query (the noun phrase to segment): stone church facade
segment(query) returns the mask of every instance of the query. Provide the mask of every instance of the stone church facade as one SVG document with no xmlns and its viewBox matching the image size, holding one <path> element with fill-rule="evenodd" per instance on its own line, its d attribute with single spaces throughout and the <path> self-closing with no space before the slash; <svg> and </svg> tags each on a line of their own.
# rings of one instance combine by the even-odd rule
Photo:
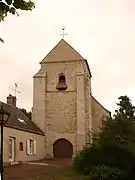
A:
<svg viewBox="0 0 135 180">
<path fill-rule="evenodd" d="M 103 107 L 92 95 L 91 86 L 91 73 L 87 61 L 74 49 L 64 40 L 62 39 L 48 54 L 41 62 L 41 67 L 39 71 L 34 75 L 33 97 L 32 120 L 45 134 L 44 143 L 43 141 L 45 156 L 48 157 L 68 157 L 75 156 L 76 152 L 81 149 L 87 143 L 88 137 L 88 133 L 93 130 L 97 130 L 101 124 L 103 118 L 110 115 L 110 112 Z"/>
</svg>

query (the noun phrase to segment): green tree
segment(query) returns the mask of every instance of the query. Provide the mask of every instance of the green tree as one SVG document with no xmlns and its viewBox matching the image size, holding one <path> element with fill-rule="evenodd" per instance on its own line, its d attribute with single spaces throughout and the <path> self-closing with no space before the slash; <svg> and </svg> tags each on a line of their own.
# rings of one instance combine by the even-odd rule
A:
<svg viewBox="0 0 135 180">
<path fill-rule="evenodd" d="M 100 133 L 96 134 L 96 138 L 95 139 L 95 134 L 92 143 L 89 147 L 85 147 L 77 156 L 75 159 L 75 167 L 80 171 L 88 174 L 93 172 L 93 174 L 98 174 L 92 179 L 91 177 L 91 180 L 98 179 L 102 178 L 100 179 L 104 180 L 105 178 L 109 180 L 110 175 L 110 171 L 117 176 L 118 174 L 118 178 L 115 177 L 114 179 L 128 180 L 133 179 L 135 178 L 134 172 L 135 170 L 135 108 L 132 104 L 128 96 L 122 96 L 118 98 L 119 102 L 117 103 L 118 107 L 113 118 L 110 118 L 105 121 L 104 122 L 102 127 Z M 99 176 L 103 175 L 105 177 L 104 178 Z M 108 177 L 107 175 L 105 172 L 108 172 Z M 115 173 L 113 172 L 116 171 Z M 121 176 L 122 178 L 119 177 Z"/>
<path fill-rule="evenodd" d="M 24 108 L 20 108 L 20 109 L 31 121 L 32 117 L 32 112 L 30 110 L 29 112 L 25 109 Z"/>
<path fill-rule="evenodd" d="M 128 98 L 130 97 L 125 96 L 121 96 L 118 98 L 119 102 L 120 103 L 116 103 L 118 107 L 117 111 L 116 109 L 115 112 L 116 114 L 113 116 L 118 119 L 118 118 L 126 120 L 124 119 L 128 119 L 134 121 L 135 117 L 135 106 L 133 106 L 130 99 Z"/>
<path fill-rule="evenodd" d="M 19 15 L 17 10 L 23 10 L 28 11 L 29 9 L 29 11 L 33 10 L 33 9 L 35 6 L 34 2 L 30 1 L 32 0 L 25 1 L 27 0 L 0 0 L 0 22 L 3 21 L 8 14 L 9 13 L 13 14 L 14 15 Z M 5 42 L 1 39 L 0 37 L 0 41 L 3 42 Z"/>
</svg>

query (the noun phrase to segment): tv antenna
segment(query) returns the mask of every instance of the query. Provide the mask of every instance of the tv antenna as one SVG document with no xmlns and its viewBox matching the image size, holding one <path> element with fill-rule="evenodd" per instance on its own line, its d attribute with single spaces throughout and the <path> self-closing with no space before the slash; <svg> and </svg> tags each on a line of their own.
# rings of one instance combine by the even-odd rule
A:
<svg viewBox="0 0 135 180">
<path fill-rule="evenodd" d="M 16 83 L 14 83 L 14 88 L 9 87 L 9 89 L 13 90 L 14 92 L 14 94 L 15 98 L 17 93 L 22 93 L 16 89 L 18 89 L 18 84 Z"/>
</svg>

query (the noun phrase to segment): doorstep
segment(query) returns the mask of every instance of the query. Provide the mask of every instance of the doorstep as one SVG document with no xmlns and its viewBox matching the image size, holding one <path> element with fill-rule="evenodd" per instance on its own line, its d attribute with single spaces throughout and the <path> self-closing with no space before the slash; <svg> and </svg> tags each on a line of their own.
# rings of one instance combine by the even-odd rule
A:
<svg viewBox="0 0 135 180">
<path fill-rule="evenodd" d="M 21 161 L 17 161 L 15 162 L 5 162 L 3 163 L 4 169 L 6 167 L 18 165 L 22 164 L 22 162 Z"/>
</svg>

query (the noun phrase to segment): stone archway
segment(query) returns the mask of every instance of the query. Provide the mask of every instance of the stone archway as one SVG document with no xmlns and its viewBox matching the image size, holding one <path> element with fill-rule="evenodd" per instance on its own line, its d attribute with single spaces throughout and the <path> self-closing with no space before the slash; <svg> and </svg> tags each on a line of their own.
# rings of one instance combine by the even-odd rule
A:
<svg viewBox="0 0 135 180">
<path fill-rule="evenodd" d="M 53 153 L 54 157 L 59 158 L 72 158 L 73 152 L 73 145 L 67 140 L 62 138 L 57 140 L 56 140 L 53 145 Z"/>
</svg>

